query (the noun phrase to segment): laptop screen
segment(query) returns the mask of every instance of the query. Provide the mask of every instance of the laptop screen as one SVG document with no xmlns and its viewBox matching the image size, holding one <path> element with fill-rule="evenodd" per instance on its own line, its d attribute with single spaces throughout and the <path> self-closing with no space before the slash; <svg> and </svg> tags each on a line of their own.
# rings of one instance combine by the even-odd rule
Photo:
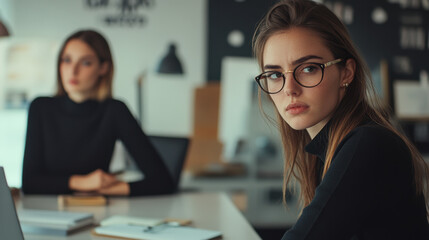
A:
<svg viewBox="0 0 429 240">
<path fill-rule="evenodd" d="M 22 240 L 24 239 L 16 212 L 15 205 L 9 188 L 6 179 L 3 167 L 0 167 L 0 239 L 11 239 Z"/>
</svg>

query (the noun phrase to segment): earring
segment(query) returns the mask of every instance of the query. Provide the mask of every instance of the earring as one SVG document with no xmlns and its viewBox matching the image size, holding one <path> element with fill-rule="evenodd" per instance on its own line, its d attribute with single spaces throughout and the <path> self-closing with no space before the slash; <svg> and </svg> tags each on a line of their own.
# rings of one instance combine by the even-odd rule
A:
<svg viewBox="0 0 429 240">
<path fill-rule="evenodd" d="M 344 87 L 347 88 L 349 85 L 349 83 L 345 83 L 341 85 Z"/>
</svg>

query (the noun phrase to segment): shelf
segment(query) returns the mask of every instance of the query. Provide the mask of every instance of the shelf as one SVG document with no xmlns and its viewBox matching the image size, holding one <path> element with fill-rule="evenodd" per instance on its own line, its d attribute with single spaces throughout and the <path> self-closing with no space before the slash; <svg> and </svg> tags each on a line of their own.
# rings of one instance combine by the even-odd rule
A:
<svg viewBox="0 0 429 240">
<path fill-rule="evenodd" d="M 401 122 L 429 122 L 429 116 L 423 116 L 419 117 L 398 117 L 397 120 Z"/>
</svg>

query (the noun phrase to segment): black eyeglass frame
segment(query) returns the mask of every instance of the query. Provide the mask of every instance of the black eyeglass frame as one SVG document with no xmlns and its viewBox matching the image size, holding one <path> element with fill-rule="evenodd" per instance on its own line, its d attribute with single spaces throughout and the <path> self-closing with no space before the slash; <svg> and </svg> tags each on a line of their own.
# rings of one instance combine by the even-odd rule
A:
<svg viewBox="0 0 429 240">
<path fill-rule="evenodd" d="M 333 60 L 323 64 L 319 63 L 312 62 L 308 62 L 300 64 L 293 69 L 295 70 L 288 70 L 283 72 L 275 71 L 267 71 L 262 73 L 255 77 L 255 80 L 258 84 L 261 90 L 268 94 L 275 94 L 281 91 L 284 87 L 286 80 L 285 74 L 288 73 L 293 73 L 293 77 L 296 82 L 301 86 L 307 88 L 313 88 L 317 86 L 322 82 L 324 75 L 324 69 L 335 64 L 340 62 L 344 60 L 342 58 L 338 58 L 338 59 Z M 312 64 L 316 65 L 320 67 L 322 71 L 322 75 L 320 80 L 317 84 L 310 86 L 306 86 L 299 82 L 296 77 L 295 74 L 296 74 L 296 70 L 302 66 L 304 64 Z M 262 75 L 263 75 L 268 73 L 280 73 L 283 79 L 283 83 L 281 88 L 278 91 L 274 92 L 270 92 L 264 89 L 260 81 Z"/>
</svg>

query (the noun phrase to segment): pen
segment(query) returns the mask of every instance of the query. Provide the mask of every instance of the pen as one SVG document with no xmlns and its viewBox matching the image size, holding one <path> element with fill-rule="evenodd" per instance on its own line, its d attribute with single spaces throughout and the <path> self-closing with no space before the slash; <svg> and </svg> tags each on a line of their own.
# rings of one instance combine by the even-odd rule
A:
<svg viewBox="0 0 429 240">
<path fill-rule="evenodd" d="M 144 230 L 143 228 L 143 232 L 150 232 L 159 231 L 166 228 L 167 227 L 175 227 L 180 226 L 180 223 L 176 222 L 166 222 L 161 224 L 153 226 L 147 226 Z"/>
</svg>

